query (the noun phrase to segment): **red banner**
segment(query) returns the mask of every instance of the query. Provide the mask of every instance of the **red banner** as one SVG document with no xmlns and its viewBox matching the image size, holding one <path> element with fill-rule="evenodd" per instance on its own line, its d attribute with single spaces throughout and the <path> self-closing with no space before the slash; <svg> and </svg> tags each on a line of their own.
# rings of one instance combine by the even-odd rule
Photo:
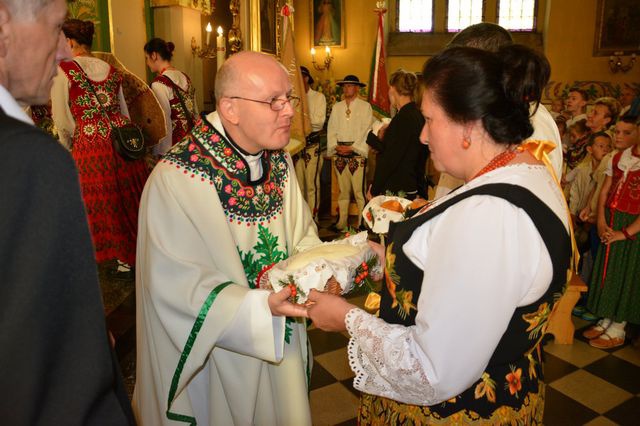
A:
<svg viewBox="0 0 640 426">
<path fill-rule="evenodd" d="M 386 117 L 390 117 L 389 85 L 386 70 L 386 64 L 384 38 L 384 28 L 383 17 L 386 10 L 375 10 L 378 15 L 378 25 L 376 41 L 374 48 L 371 69 L 371 74 L 369 96 L 369 101 L 375 111 L 379 114 Z"/>
</svg>

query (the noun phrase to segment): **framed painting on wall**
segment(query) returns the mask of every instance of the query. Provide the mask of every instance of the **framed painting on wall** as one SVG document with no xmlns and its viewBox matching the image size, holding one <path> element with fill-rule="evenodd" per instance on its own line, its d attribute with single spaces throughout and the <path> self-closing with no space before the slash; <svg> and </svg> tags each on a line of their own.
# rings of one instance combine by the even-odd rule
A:
<svg viewBox="0 0 640 426">
<path fill-rule="evenodd" d="M 344 47 L 345 43 L 344 8 L 344 0 L 312 0 L 311 21 L 312 42 L 313 46 L 329 46 Z"/>
<path fill-rule="evenodd" d="M 277 54 L 277 32 L 276 34 L 278 12 L 277 14 L 277 0 L 259 0 L 260 26 L 260 51 L 271 54 Z"/>
<path fill-rule="evenodd" d="M 594 56 L 608 56 L 618 52 L 624 52 L 624 54 L 640 53 L 640 20 L 640 2 L 637 0 L 598 0 L 596 15 L 596 28 L 594 48 Z"/>
</svg>

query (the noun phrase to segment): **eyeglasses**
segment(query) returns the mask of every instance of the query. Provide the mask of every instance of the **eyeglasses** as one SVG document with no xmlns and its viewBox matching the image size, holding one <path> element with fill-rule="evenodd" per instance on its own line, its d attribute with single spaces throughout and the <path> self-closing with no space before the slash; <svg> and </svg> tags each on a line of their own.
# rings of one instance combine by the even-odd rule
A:
<svg viewBox="0 0 640 426">
<path fill-rule="evenodd" d="M 286 103 L 290 104 L 293 109 L 299 104 L 300 98 L 295 96 L 287 96 L 286 99 L 274 98 L 269 101 L 264 101 L 252 99 L 247 98 L 238 96 L 230 96 L 227 98 L 234 99 L 239 99 L 259 103 L 266 104 L 270 106 L 271 110 L 276 111 L 282 111 L 285 107 Z"/>
</svg>

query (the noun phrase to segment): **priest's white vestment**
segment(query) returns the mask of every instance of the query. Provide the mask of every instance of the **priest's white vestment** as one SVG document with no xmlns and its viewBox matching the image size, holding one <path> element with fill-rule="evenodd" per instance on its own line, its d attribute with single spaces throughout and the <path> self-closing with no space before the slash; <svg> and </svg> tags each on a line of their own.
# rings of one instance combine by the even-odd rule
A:
<svg viewBox="0 0 640 426">
<path fill-rule="evenodd" d="M 308 384 L 311 368 L 311 353 L 308 347 L 305 320 L 272 316 L 267 302 L 268 292 L 255 286 L 269 266 L 300 250 L 318 244 L 317 230 L 298 186 L 290 156 L 285 151 L 264 151 L 256 156 L 244 153 L 227 138 L 216 112 L 197 121 L 191 134 L 173 148 L 155 168 L 146 185 L 140 207 L 137 255 L 137 378 L 133 404 L 140 425 L 300 425 L 311 424 L 308 397 Z"/>
</svg>

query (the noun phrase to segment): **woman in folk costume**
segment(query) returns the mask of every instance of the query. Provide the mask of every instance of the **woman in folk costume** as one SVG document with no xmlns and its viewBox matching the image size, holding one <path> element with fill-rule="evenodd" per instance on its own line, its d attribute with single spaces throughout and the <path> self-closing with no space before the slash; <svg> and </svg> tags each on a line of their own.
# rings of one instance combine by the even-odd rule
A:
<svg viewBox="0 0 640 426">
<path fill-rule="evenodd" d="M 144 160 L 127 161 L 115 152 L 111 138 L 112 126 L 120 126 L 130 123 L 127 106 L 122 93 L 122 75 L 114 68 L 105 62 L 92 56 L 90 47 L 93 39 L 94 27 L 92 22 L 69 18 L 62 27 L 73 54 L 73 60 L 62 62 L 52 90 L 52 113 L 62 143 L 69 148 L 77 165 L 83 197 L 96 254 L 96 262 L 118 259 L 117 269 L 113 271 L 115 278 L 133 279 L 131 267 L 135 262 L 138 208 L 141 194 L 148 175 L 148 170 Z"/>
<path fill-rule="evenodd" d="M 151 83 L 151 87 L 159 102 L 165 114 L 167 135 L 153 148 L 153 153 L 158 156 L 163 155 L 175 144 L 181 140 L 192 128 L 197 118 L 197 106 L 195 100 L 195 90 L 188 76 L 172 66 L 171 61 L 175 47 L 172 42 L 167 42 L 159 38 L 154 38 L 145 44 L 144 48 L 147 65 L 151 71 L 158 74 Z"/>
<path fill-rule="evenodd" d="M 378 252 L 386 261 L 379 319 L 335 296 L 312 291 L 309 299 L 316 302 L 307 310 L 315 325 L 326 330 L 348 330 L 351 336 L 348 351 L 350 365 L 356 374 L 353 386 L 363 392 L 359 414 L 360 424 L 542 424 L 544 401 L 541 361 L 541 343 L 555 294 L 563 290 L 571 253 L 568 211 L 550 167 L 536 158 L 541 144 L 525 141 L 533 131 L 529 116 L 529 101 L 538 99 L 550 73 L 547 59 L 524 46 L 510 45 L 494 53 L 468 47 L 451 47 L 428 61 L 423 70 L 426 90 L 420 107 L 426 121 L 420 140 L 429 145 L 435 167 L 465 181 L 464 185 L 404 221 L 390 226 L 387 248 Z"/>
<path fill-rule="evenodd" d="M 602 244 L 598 248 L 593 271 L 591 277 L 587 305 L 590 311 L 603 318 L 583 333 L 593 347 L 607 349 L 623 345 L 625 341 L 625 327 L 627 321 L 640 325 L 640 240 L 636 237 L 640 230 L 640 130 L 638 126 L 638 117 L 625 116 L 616 124 L 616 148 L 623 148 L 609 159 L 605 174 L 605 179 L 599 195 L 597 207 L 597 231 Z"/>
</svg>

